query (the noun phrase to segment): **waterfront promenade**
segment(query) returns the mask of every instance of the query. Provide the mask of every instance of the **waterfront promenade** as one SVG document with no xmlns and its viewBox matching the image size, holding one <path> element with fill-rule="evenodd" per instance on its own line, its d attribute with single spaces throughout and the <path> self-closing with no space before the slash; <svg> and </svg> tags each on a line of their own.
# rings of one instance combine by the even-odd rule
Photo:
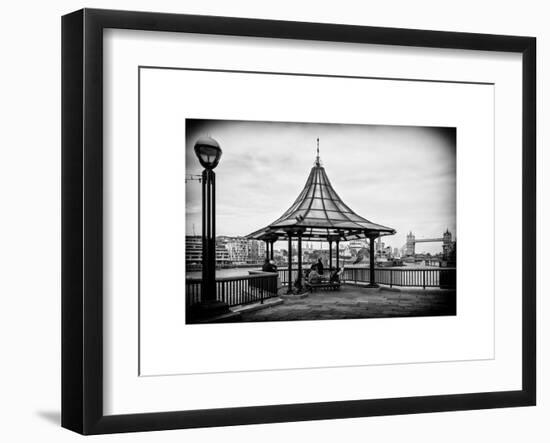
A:
<svg viewBox="0 0 550 443">
<path fill-rule="evenodd" d="M 378 289 L 367 289 L 360 286 L 348 285 L 343 285 L 339 291 L 319 291 L 308 293 L 305 297 L 280 295 L 285 302 L 259 310 L 250 309 L 242 312 L 240 321 L 247 322 L 270 321 L 314 320 L 371 318 L 408 317 L 456 315 L 456 291 L 435 289 L 425 290 L 403 288 L 399 289 L 382 288 Z"/>
<path fill-rule="evenodd" d="M 232 312 L 240 314 L 240 318 L 232 317 L 233 321 L 275 321 L 396 317 L 456 315 L 456 268 L 415 268 L 411 267 L 383 268 L 375 268 L 374 274 L 376 286 L 371 284 L 371 271 L 367 268 L 355 268 L 349 267 L 342 273 L 340 290 L 319 289 L 311 293 L 295 287 L 289 292 L 288 284 L 297 280 L 298 271 L 293 268 L 291 279 L 286 268 L 276 272 L 248 271 L 249 275 L 216 277 L 216 300 L 226 304 Z M 186 283 L 186 305 L 189 309 L 201 302 L 201 279 L 187 278 Z"/>
</svg>

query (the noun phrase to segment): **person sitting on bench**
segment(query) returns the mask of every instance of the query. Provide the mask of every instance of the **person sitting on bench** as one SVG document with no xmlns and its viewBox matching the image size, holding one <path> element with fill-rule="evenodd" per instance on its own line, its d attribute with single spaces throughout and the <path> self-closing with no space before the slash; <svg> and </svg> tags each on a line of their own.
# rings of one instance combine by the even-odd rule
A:
<svg viewBox="0 0 550 443">
<path fill-rule="evenodd" d="M 343 274 L 343 268 L 337 268 L 331 272 L 330 279 L 329 281 L 332 283 L 339 283 L 341 279 L 341 275 Z"/>
<path fill-rule="evenodd" d="M 311 270 L 308 276 L 308 282 L 311 283 L 318 283 L 321 281 L 321 277 L 319 273 L 314 269 L 312 270 Z"/>
<path fill-rule="evenodd" d="M 318 274 L 322 276 L 324 272 L 324 267 L 321 258 L 318 258 L 318 261 L 316 265 L 316 270 L 318 273 Z"/>
<path fill-rule="evenodd" d="M 277 272 L 277 268 L 276 267 L 270 260 L 266 258 L 262 267 L 262 271 L 265 272 Z"/>
</svg>

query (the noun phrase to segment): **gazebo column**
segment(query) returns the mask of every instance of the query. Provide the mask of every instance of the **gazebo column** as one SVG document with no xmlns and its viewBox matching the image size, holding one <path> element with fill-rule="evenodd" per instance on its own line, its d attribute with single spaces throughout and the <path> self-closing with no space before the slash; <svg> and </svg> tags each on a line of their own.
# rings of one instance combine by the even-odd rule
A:
<svg viewBox="0 0 550 443">
<path fill-rule="evenodd" d="M 377 237 L 376 235 L 370 234 L 368 238 L 369 238 L 369 248 L 370 266 L 369 270 L 370 278 L 370 283 L 366 287 L 373 288 L 378 288 L 379 286 L 375 281 L 375 241 Z"/>
<path fill-rule="evenodd" d="M 267 240 L 265 240 L 265 248 L 266 254 L 265 258 L 268 259 L 269 259 L 270 255 L 269 248 L 270 242 Z"/>
<path fill-rule="evenodd" d="M 340 268 L 339 261 L 339 244 L 340 240 L 338 238 L 336 241 L 336 268 L 338 269 Z"/>
<path fill-rule="evenodd" d="M 297 284 L 297 288 L 300 293 L 302 289 L 302 232 L 298 232 L 298 263 Z"/>
<path fill-rule="evenodd" d="M 330 238 L 328 239 L 329 247 L 329 275 L 332 269 L 332 239 Z"/>
<path fill-rule="evenodd" d="M 276 240 L 273 240 L 270 242 L 271 246 L 270 253 L 270 257 L 269 257 L 272 261 L 274 258 L 274 244 Z"/>
<path fill-rule="evenodd" d="M 293 292 L 292 277 L 292 237 L 290 231 L 288 234 L 288 288 L 287 293 L 290 294 Z"/>
</svg>

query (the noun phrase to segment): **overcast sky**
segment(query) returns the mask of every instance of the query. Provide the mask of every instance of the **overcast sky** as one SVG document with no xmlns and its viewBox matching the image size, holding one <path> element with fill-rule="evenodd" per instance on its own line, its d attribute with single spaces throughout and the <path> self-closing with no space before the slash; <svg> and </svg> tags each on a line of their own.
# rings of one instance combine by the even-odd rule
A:
<svg viewBox="0 0 550 443">
<path fill-rule="evenodd" d="M 384 237 L 383 241 L 395 248 L 403 246 L 407 232 L 412 231 L 417 238 L 440 237 L 447 227 L 456 238 L 456 128 L 400 127 L 396 126 L 324 124 L 203 120 L 186 120 L 186 174 L 200 174 L 202 169 L 193 151 L 194 142 L 202 135 L 209 135 L 219 142 L 224 154 L 216 171 L 217 209 L 217 235 L 243 236 L 266 226 L 277 219 L 295 200 L 305 183 L 316 156 L 316 138 L 320 138 L 320 157 L 329 179 L 342 200 L 358 214 L 373 222 L 396 229 L 397 235 Z M 196 180 L 186 183 L 186 234 L 201 233 L 201 186 Z M 441 252 L 441 244 L 417 244 L 417 252 Z"/>
</svg>

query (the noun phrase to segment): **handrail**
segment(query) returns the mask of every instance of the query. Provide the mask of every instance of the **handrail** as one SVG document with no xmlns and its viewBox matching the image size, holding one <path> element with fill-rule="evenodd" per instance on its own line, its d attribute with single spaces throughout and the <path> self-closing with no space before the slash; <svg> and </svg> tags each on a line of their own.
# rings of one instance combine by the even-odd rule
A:
<svg viewBox="0 0 550 443">
<path fill-rule="evenodd" d="M 259 302 L 263 303 L 265 299 L 277 296 L 279 280 L 283 286 L 289 284 L 288 269 L 280 269 L 276 272 L 252 271 L 252 274 L 233 277 L 222 277 L 216 279 L 216 299 L 233 306 Z M 384 267 L 375 269 L 375 283 L 392 287 L 404 287 L 456 289 L 456 268 L 399 268 Z M 370 283 L 370 268 L 353 268 L 349 267 L 344 269 L 341 279 L 343 283 L 354 284 Z M 201 302 L 202 297 L 201 293 L 202 287 L 200 278 L 187 278 L 186 283 L 186 305 L 190 306 Z M 297 277 L 298 268 L 293 268 L 290 281 L 294 281 Z M 326 275 L 332 271 L 327 269 Z"/>
<path fill-rule="evenodd" d="M 436 287 L 446 289 L 456 289 L 456 268 L 428 267 L 416 268 L 398 267 L 400 268 L 388 267 L 379 267 L 374 269 L 375 275 L 375 283 L 392 287 L 396 286 L 401 287 L 421 287 L 424 289 L 428 287 Z M 352 283 L 370 283 L 370 268 L 366 268 L 346 267 L 341 278 L 343 282 Z M 288 285 L 288 269 L 282 269 L 277 272 L 283 285 Z M 292 281 L 296 280 L 297 276 L 297 268 L 292 268 Z"/>
<path fill-rule="evenodd" d="M 278 274 L 270 272 L 256 271 L 258 274 L 242 276 L 217 278 L 215 286 L 216 299 L 225 303 L 230 306 L 235 306 L 259 302 L 263 303 L 265 299 L 277 296 L 278 292 Z M 202 280 L 195 278 L 188 278 L 186 281 L 186 306 L 191 306 L 202 302 Z"/>
</svg>

